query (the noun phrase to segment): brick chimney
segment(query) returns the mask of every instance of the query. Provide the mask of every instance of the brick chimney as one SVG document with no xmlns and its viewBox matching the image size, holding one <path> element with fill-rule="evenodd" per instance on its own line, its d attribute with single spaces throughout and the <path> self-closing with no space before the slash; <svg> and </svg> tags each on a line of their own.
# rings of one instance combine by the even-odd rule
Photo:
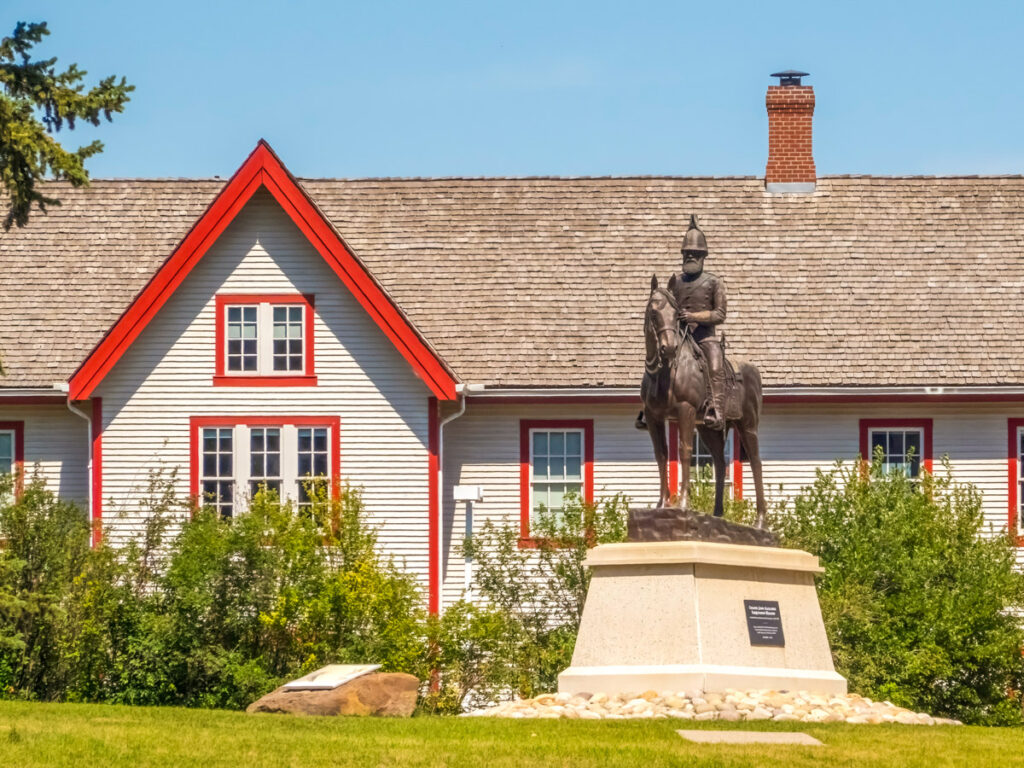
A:
<svg viewBox="0 0 1024 768">
<path fill-rule="evenodd" d="M 816 182 L 816 171 L 812 151 L 812 121 L 815 102 L 813 87 L 801 85 L 801 80 L 807 73 L 790 70 L 770 75 L 780 78 L 780 85 L 769 86 L 766 96 L 766 104 L 769 121 L 769 153 L 765 175 L 766 192 L 773 193 L 807 194 L 814 191 Z"/>
</svg>

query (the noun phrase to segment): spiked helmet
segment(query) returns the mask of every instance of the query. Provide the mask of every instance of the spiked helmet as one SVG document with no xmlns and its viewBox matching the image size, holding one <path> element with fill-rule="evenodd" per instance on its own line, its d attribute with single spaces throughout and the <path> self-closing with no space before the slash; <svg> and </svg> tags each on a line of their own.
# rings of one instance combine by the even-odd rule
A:
<svg viewBox="0 0 1024 768">
<path fill-rule="evenodd" d="M 681 249 L 683 251 L 693 251 L 703 253 L 705 256 L 708 252 L 707 242 L 703 231 L 698 227 L 696 216 L 691 214 L 688 231 L 685 234 Z"/>
</svg>

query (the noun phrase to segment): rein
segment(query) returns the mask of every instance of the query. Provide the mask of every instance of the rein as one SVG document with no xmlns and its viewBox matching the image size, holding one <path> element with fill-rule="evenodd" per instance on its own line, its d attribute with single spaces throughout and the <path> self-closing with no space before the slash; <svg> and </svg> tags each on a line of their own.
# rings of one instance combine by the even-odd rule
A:
<svg viewBox="0 0 1024 768">
<path fill-rule="evenodd" d="M 682 333 L 679 328 L 678 321 L 674 319 L 670 325 L 654 328 L 653 323 L 648 320 L 650 316 L 650 299 L 644 325 L 653 329 L 656 348 L 661 334 L 667 331 L 671 331 L 676 335 L 678 342 L 676 351 L 677 358 L 685 345 L 685 335 L 679 338 Z M 645 357 L 645 372 L 652 375 L 661 371 L 665 364 L 660 355 L 656 351 L 653 358 Z M 652 290 L 652 298 L 656 294 L 664 298 L 678 315 L 678 305 L 671 293 L 659 287 Z M 686 334 L 690 333 L 687 327 Z"/>
</svg>

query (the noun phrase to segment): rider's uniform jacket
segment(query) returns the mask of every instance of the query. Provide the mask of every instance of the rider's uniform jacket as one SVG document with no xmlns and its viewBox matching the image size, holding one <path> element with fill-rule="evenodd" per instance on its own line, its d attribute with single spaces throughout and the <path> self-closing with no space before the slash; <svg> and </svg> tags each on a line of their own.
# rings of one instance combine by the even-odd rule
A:
<svg viewBox="0 0 1024 768">
<path fill-rule="evenodd" d="M 726 295 L 724 281 L 712 273 L 703 270 L 696 278 L 689 280 L 684 278 L 676 281 L 674 291 L 676 302 L 680 308 L 696 315 L 695 322 L 690 322 L 690 328 L 694 338 L 698 343 L 714 336 L 714 327 L 726 320 Z"/>
</svg>

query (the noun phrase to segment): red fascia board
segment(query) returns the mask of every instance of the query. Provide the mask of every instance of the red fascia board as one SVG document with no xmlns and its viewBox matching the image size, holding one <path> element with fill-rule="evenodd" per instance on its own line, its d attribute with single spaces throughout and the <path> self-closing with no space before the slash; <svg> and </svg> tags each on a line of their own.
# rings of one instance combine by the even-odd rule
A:
<svg viewBox="0 0 1024 768">
<path fill-rule="evenodd" d="M 50 405 L 57 405 L 64 406 L 66 402 L 66 395 L 59 393 L 55 395 L 24 395 L 5 397 L 0 394 L 0 407 L 7 406 Z"/>
<path fill-rule="evenodd" d="M 314 318 L 315 296 L 311 294 L 217 294 L 215 298 L 215 360 L 213 385 L 230 387 L 317 386 L 315 370 Z M 224 342 L 226 337 L 225 310 L 227 306 L 240 305 L 254 305 L 259 303 L 280 304 L 300 304 L 305 307 L 304 320 L 304 353 L 305 373 L 298 375 L 250 375 L 228 374 L 225 369 L 225 349 Z"/>
<path fill-rule="evenodd" d="M 593 419 L 525 419 L 520 421 L 520 548 L 536 548 L 537 542 L 530 536 L 530 431 L 534 429 L 579 429 L 583 431 L 584 438 L 583 495 L 586 503 L 594 503 L 594 464 L 595 450 L 594 423 Z"/>
<path fill-rule="evenodd" d="M 304 426 L 326 427 L 330 429 L 332 442 L 331 463 L 331 476 L 332 498 L 337 499 L 340 495 L 341 450 L 340 443 L 340 416 L 323 416 L 297 415 L 227 415 L 225 416 L 191 416 L 189 422 L 190 459 L 189 468 L 189 493 L 198 506 L 200 453 L 199 448 L 199 430 L 204 427 L 232 427 L 236 426 L 259 427 Z"/>
<path fill-rule="evenodd" d="M 455 400 L 456 380 L 443 362 L 436 356 L 337 234 L 266 143 L 263 139 L 228 182 L 183 240 L 69 380 L 71 399 L 87 399 L 109 371 L 258 189 L 265 187 L 328 263 L 435 395 L 444 400 Z"/>
<path fill-rule="evenodd" d="M 1017 526 L 1018 515 L 1019 495 L 1018 486 L 1020 475 L 1019 461 L 1017 451 L 1017 436 L 1019 428 L 1024 428 L 1024 418 L 1009 418 L 1008 424 L 1007 468 L 1008 472 L 1008 530 L 1016 545 L 1024 548 L 1024 532 Z"/>
</svg>

